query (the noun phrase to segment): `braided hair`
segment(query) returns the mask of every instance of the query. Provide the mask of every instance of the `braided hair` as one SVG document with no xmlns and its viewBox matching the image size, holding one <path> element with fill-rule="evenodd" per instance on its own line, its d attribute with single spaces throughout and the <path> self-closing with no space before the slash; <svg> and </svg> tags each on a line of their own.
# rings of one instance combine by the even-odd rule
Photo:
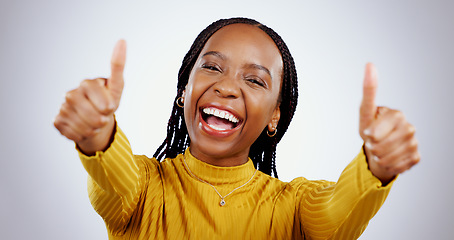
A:
<svg viewBox="0 0 454 240">
<path fill-rule="evenodd" d="M 178 154 L 183 153 L 190 143 L 190 140 L 184 118 L 184 109 L 177 105 L 178 98 L 181 96 L 188 82 L 190 73 L 199 55 L 209 38 L 217 31 L 225 26 L 233 24 L 246 24 L 258 27 L 272 38 L 281 54 L 283 62 L 283 67 L 282 82 L 279 99 L 281 116 L 276 130 L 277 132 L 274 137 L 267 136 L 266 127 L 257 139 L 250 147 L 249 156 L 257 169 L 267 174 L 278 178 L 275 163 L 276 149 L 277 145 L 286 131 L 293 117 L 297 105 L 298 89 L 297 76 L 294 61 L 287 46 L 279 35 L 272 29 L 252 19 L 244 18 L 231 18 L 229 19 L 221 19 L 212 23 L 199 34 L 184 58 L 178 75 L 177 94 L 174 100 L 174 104 L 167 127 L 167 135 L 164 141 L 156 151 L 154 157 L 159 160 L 166 158 L 175 158 Z"/>
</svg>

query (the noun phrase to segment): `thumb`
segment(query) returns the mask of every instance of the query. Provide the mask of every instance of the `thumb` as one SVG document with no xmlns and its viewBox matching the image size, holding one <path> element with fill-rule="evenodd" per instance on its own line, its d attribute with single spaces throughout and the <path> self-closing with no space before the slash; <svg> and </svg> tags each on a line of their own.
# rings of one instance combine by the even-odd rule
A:
<svg viewBox="0 0 454 240">
<path fill-rule="evenodd" d="M 375 67 L 372 63 L 368 63 L 366 66 L 364 79 L 363 86 L 363 96 L 360 108 L 360 124 L 359 128 L 360 134 L 363 139 L 366 134 L 364 132 L 371 124 L 374 121 L 377 109 L 375 103 L 375 99 L 377 88 L 377 72 Z"/>
<path fill-rule="evenodd" d="M 126 41 L 122 39 L 117 42 L 112 55 L 111 62 L 111 75 L 107 82 L 107 87 L 110 91 L 113 97 L 118 104 L 119 99 L 120 100 L 123 89 L 124 83 L 123 74 L 126 58 Z"/>
</svg>

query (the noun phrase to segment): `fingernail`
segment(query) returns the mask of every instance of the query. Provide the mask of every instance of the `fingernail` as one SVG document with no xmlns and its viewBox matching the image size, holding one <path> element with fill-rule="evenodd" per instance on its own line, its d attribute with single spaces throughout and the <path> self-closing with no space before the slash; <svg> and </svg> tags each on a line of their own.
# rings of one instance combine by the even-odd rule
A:
<svg viewBox="0 0 454 240">
<path fill-rule="evenodd" d="M 378 162 L 381 160 L 376 156 L 374 154 L 373 159 L 374 161 Z"/>
<path fill-rule="evenodd" d="M 372 144 L 368 141 L 366 141 L 365 144 L 366 148 L 370 149 L 368 150 L 372 149 L 373 149 L 373 148 Z"/>
<path fill-rule="evenodd" d="M 107 123 L 109 121 L 109 117 L 107 116 L 102 116 L 101 119 L 103 123 Z"/>
<path fill-rule="evenodd" d="M 108 106 L 108 110 L 109 112 L 115 110 L 115 103 L 111 102 L 109 102 L 107 106 Z"/>
<path fill-rule="evenodd" d="M 368 127 L 368 129 L 366 129 L 363 131 L 364 135 L 369 136 L 371 135 L 371 131 Z"/>
</svg>

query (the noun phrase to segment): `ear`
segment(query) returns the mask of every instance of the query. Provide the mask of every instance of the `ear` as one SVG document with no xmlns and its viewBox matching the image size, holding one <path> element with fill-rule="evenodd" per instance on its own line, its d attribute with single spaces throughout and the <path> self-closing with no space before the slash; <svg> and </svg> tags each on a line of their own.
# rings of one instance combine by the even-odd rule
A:
<svg viewBox="0 0 454 240">
<path fill-rule="evenodd" d="M 268 131 L 273 132 L 276 130 L 278 123 L 280 119 L 280 105 L 277 105 L 274 111 L 273 112 L 271 120 L 269 124 L 268 125 Z"/>
<path fill-rule="evenodd" d="M 184 103 L 184 100 L 186 96 L 186 87 L 184 91 L 183 89 L 182 96 L 181 95 L 182 98 L 182 103 Z"/>
</svg>

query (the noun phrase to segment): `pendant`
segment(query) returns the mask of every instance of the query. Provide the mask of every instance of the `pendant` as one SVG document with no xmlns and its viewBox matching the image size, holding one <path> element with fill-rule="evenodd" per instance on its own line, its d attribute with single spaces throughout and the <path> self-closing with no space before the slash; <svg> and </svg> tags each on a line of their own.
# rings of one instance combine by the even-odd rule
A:
<svg viewBox="0 0 454 240">
<path fill-rule="evenodd" d="M 225 203 L 224 199 L 221 199 L 220 204 L 220 206 L 224 206 L 226 202 Z"/>
</svg>

